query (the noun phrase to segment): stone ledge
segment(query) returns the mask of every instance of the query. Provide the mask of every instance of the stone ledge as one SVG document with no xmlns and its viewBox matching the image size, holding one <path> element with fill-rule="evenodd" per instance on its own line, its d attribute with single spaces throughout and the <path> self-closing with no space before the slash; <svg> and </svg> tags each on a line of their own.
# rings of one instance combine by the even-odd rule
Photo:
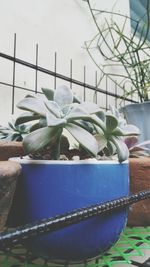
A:
<svg viewBox="0 0 150 267">
<path fill-rule="evenodd" d="M 17 179 L 21 172 L 21 166 L 19 163 L 11 161 L 0 161 L 0 231 L 2 230 L 6 222 L 9 211 L 12 203 L 13 197 L 15 191 Z"/>
<path fill-rule="evenodd" d="M 135 193 L 144 190 L 150 190 L 150 157 L 143 157 L 139 158 L 133 158 L 129 159 L 130 179 L 130 189 L 131 193 Z M 150 199 L 142 201 L 141 201 L 131 206 L 130 211 L 129 209 L 128 225 L 131 226 L 149 226 L 150 224 Z"/>
<path fill-rule="evenodd" d="M 23 148 L 22 142 L 10 141 L 5 141 L 1 140 L 0 143 L 0 159 L 1 161 L 6 160 L 7 160 L 11 157 L 13 157 L 24 156 L 25 154 Z"/>
</svg>

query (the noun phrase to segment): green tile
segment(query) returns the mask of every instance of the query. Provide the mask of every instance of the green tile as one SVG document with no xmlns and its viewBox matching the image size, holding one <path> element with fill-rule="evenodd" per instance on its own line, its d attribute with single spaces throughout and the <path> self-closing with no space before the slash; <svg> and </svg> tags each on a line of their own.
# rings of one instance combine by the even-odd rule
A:
<svg viewBox="0 0 150 267">
<path fill-rule="evenodd" d="M 131 228 L 127 227 L 121 236 L 119 241 L 106 253 L 95 260 L 85 263 L 79 265 L 77 266 L 81 267 L 101 267 L 105 266 L 109 267 L 122 266 L 128 266 L 132 263 L 131 259 L 141 257 L 141 260 L 144 255 L 144 250 L 150 250 L 150 227 L 133 227 Z M 19 245 L 5 253 L 0 251 L 0 267 L 54 267 L 58 267 L 62 266 L 67 267 L 71 266 L 74 267 L 78 265 L 71 265 L 70 264 L 64 265 L 59 265 L 45 260 L 41 258 L 33 258 L 31 254 L 27 253 L 26 249 L 22 246 Z"/>
</svg>

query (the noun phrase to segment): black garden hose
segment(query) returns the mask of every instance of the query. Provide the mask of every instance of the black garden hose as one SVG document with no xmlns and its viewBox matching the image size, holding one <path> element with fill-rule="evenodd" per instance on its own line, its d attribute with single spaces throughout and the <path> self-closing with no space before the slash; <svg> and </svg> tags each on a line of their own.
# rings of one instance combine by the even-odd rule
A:
<svg viewBox="0 0 150 267">
<path fill-rule="evenodd" d="M 146 191 L 144 191 L 124 197 L 103 203 L 101 203 L 87 207 L 75 210 L 71 212 L 60 215 L 28 224 L 14 229 L 9 231 L 5 231 L 1 233 L 0 234 L 0 249 L 4 250 L 5 249 L 17 244 L 23 243 L 23 241 L 34 236 L 41 235 L 43 234 L 52 232 L 68 226 L 71 225 L 78 223 L 82 221 L 98 215 L 102 215 L 110 212 L 114 210 L 124 208 L 136 202 L 150 198 L 150 190 Z"/>
</svg>

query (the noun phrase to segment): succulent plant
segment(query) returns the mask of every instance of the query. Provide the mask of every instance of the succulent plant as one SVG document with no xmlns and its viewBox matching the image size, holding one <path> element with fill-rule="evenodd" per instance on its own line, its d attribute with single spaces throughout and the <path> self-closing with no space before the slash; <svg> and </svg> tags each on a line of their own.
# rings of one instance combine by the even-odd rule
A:
<svg viewBox="0 0 150 267">
<path fill-rule="evenodd" d="M 4 126 L 0 126 L 0 139 L 4 139 L 8 141 L 22 141 L 26 134 L 27 135 L 30 131 L 30 126 L 25 124 L 17 125 L 15 125 L 15 121 L 11 121 L 13 122 L 8 122 L 8 126 L 6 127 Z"/>
<path fill-rule="evenodd" d="M 110 106 L 109 109 L 111 114 L 113 114 L 118 118 L 119 126 L 124 132 L 130 131 L 130 133 L 128 136 L 124 136 L 123 140 L 127 147 L 128 147 L 129 153 L 129 157 L 134 157 L 149 156 L 150 151 L 150 147 L 145 147 L 150 144 L 150 140 L 147 140 L 143 142 L 139 142 L 138 137 L 138 136 L 140 133 L 140 131 L 138 127 L 134 125 L 130 124 L 127 124 L 127 122 L 118 109 L 112 106 Z"/>
<path fill-rule="evenodd" d="M 96 126 L 97 130 L 97 134 L 95 136 L 98 141 L 98 144 L 102 136 L 103 139 L 105 139 L 106 146 L 101 150 L 101 154 L 103 154 L 107 156 L 111 156 L 115 154 L 118 154 L 118 157 L 119 161 L 123 161 L 127 159 L 129 156 L 129 151 L 124 141 L 124 137 L 127 136 L 131 136 L 135 135 L 135 136 L 139 135 L 139 130 L 136 126 L 135 128 L 130 125 L 129 127 L 121 125 L 120 126 L 120 121 L 118 117 L 112 114 L 108 113 L 106 113 L 104 118 L 103 119 L 105 124 L 105 128 L 103 132 Z"/>
<path fill-rule="evenodd" d="M 150 140 L 149 140 L 139 143 L 138 137 L 136 136 L 129 136 L 125 138 L 124 137 L 124 141 L 127 146 L 129 150 L 129 157 L 136 157 L 136 158 L 138 157 L 149 156 L 150 152 L 150 148 L 145 146 L 150 145 Z"/>
<path fill-rule="evenodd" d="M 48 89 L 42 89 L 44 94 L 46 97 L 45 99 L 37 97 L 28 96 L 18 103 L 17 107 L 26 111 L 26 112 L 16 119 L 16 125 L 36 120 L 36 123 L 31 128 L 31 133 L 26 136 L 23 140 L 24 151 L 28 154 L 32 152 L 38 151 L 47 145 L 53 146 L 52 159 L 59 159 L 60 155 L 60 141 L 64 129 L 66 129 L 91 156 L 96 157 L 99 152 L 107 148 L 115 154 L 117 150 L 119 161 L 127 160 L 128 154 L 128 149 L 122 139 L 124 132 L 119 127 L 118 119 L 113 115 L 104 113 L 95 103 L 87 102 L 80 102 L 73 94 L 72 90 L 66 86 L 60 86 L 55 91 Z M 128 135 L 127 131 L 124 135 Z"/>
<path fill-rule="evenodd" d="M 122 129 L 124 133 L 131 133 L 129 134 L 130 136 L 134 133 L 136 135 L 140 135 L 140 131 L 138 127 L 132 124 L 128 124 L 126 120 L 123 115 L 122 111 L 119 110 L 115 107 L 110 105 L 109 108 L 108 114 L 113 114 L 118 120 L 118 124 L 119 128 L 121 128 Z"/>
</svg>

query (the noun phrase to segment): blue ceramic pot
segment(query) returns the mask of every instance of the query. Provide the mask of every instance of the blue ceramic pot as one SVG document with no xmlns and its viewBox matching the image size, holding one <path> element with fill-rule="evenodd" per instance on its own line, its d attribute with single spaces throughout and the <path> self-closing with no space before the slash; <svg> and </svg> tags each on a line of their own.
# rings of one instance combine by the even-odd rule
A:
<svg viewBox="0 0 150 267">
<path fill-rule="evenodd" d="M 72 210 L 96 204 L 97 203 L 104 202 L 128 195 L 129 185 L 128 162 L 121 164 L 117 162 L 107 161 L 96 162 L 84 161 L 79 162 L 65 161 L 33 161 L 21 160 L 22 170 L 22 175 L 20 178 L 17 189 L 13 212 L 13 216 L 16 220 L 15 224 L 18 225 L 27 223 L 72 211 Z M 97 216 L 93 218 L 43 236 L 32 238 L 28 243 L 29 248 L 36 254 L 44 256 L 48 256 L 52 259 L 56 259 L 68 261 L 80 261 L 98 256 L 112 246 L 118 239 L 122 230 L 125 226 L 127 219 L 127 209 L 114 211 L 109 214 L 101 216 Z"/>
</svg>

